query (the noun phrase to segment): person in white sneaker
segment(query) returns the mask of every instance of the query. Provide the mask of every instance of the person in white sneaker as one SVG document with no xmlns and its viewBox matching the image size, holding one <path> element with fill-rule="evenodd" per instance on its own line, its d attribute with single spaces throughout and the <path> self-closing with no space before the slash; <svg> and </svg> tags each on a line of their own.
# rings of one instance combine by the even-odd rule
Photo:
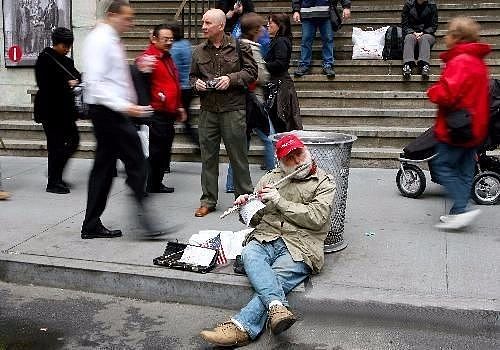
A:
<svg viewBox="0 0 500 350">
<path fill-rule="evenodd" d="M 207 341 L 218 346 L 242 346 L 257 338 L 264 328 L 267 320 L 272 334 L 279 334 L 294 324 L 296 318 L 290 310 L 286 295 L 312 273 L 319 273 L 324 263 L 324 240 L 330 225 L 330 216 L 335 190 L 334 180 L 321 169 L 317 168 L 309 152 L 301 140 L 295 135 L 289 134 L 281 138 L 276 144 L 276 154 L 281 166 L 265 174 L 257 185 L 259 198 L 267 205 L 253 216 L 250 223 L 255 229 L 246 237 L 242 255 L 245 271 L 255 293 L 249 303 L 235 316 L 211 330 L 202 331 L 200 335 Z M 296 171 L 293 176 L 276 187 L 269 185 Z M 234 203 L 244 205 L 248 200 L 248 195 L 240 195 Z"/>
<path fill-rule="evenodd" d="M 432 162 L 433 170 L 439 183 L 445 187 L 449 196 L 454 202 L 449 214 L 440 218 L 441 223 L 435 226 L 441 229 L 461 229 L 470 225 L 480 213 L 479 209 L 468 211 L 467 206 L 469 200 L 475 169 L 477 147 L 485 141 L 488 132 L 489 116 L 489 77 L 484 58 L 491 50 L 490 45 L 479 42 L 480 25 L 472 19 L 465 17 L 457 17 L 450 21 L 445 39 L 448 50 L 439 56 L 446 64 L 438 81 L 426 91 L 430 101 L 438 105 L 438 111 L 434 128 L 435 136 L 438 142 L 435 150 L 438 155 Z"/>
</svg>

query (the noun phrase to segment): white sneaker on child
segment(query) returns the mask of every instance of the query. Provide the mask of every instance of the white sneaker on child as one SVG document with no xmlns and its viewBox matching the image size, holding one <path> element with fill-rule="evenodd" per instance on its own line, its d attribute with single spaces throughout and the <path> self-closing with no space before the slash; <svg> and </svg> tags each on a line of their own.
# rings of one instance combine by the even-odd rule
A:
<svg viewBox="0 0 500 350">
<path fill-rule="evenodd" d="M 434 226 L 439 229 L 452 230 L 456 230 L 464 228 L 470 225 L 479 215 L 481 211 L 479 209 L 475 209 L 461 214 L 444 216 L 440 217 L 441 223 Z"/>
</svg>

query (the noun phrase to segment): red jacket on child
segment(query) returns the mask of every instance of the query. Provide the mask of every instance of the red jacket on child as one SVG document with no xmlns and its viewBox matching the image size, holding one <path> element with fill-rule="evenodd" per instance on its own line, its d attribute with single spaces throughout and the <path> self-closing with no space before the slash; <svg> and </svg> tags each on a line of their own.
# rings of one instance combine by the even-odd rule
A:
<svg viewBox="0 0 500 350">
<path fill-rule="evenodd" d="M 152 44 L 149 46 L 142 55 L 156 56 L 157 61 L 152 71 L 150 79 L 151 87 L 151 105 L 155 111 L 165 112 L 171 114 L 178 114 L 178 108 L 182 108 L 181 95 L 181 89 L 179 81 L 178 71 L 169 53 L 166 53 L 158 49 Z"/>
<path fill-rule="evenodd" d="M 466 143 L 458 145 L 464 147 L 475 147 L 481 145 L 487 137 L 489 120 L 489 76 L 488 69 L 483 59 L 492 50 L 488 44 L 477 43 L 460 43 L 439 56 L 446 64 L 439 80 L 426 91 L 430 101 L 438 105 L 438 110 L 435 125 L 435 135 L 438 141 L 453 145 L 450 139 L 445 118 L 446 111 L 465 109 L 470 113 L 473 139 Z"/>
</svg>

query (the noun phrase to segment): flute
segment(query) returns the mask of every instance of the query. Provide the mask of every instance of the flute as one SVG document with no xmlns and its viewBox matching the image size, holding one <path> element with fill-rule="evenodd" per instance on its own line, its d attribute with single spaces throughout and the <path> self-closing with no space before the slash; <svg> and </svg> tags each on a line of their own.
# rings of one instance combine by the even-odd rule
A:
<svg viewBox="0 0 500 350">
<path fill-rule="evenodd" d="M 294 171 L 276 182 L 270 185 L 267 186 L 269 187 L 275 187 L 287 180 L 306 168 L 307 168 L 313 163 L 309 162 L 300 166 Z M 235 204 L 230 208 L 225 211 L 220 215 L 220 219 L 224 218 L 225 217 L 239 209 L 241 206 L 241 204 Z M 258 194 L 255 190 L 253 193 L 248 196 L 247 202 L 254 199 L 258 198 Z"/>
</svg>

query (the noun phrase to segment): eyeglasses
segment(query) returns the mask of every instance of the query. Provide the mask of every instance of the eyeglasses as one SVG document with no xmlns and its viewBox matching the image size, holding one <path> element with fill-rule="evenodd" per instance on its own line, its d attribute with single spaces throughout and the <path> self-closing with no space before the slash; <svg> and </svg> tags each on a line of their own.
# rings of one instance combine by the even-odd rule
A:
<svg viewBox="0 0 500 350">
<path fill-rule="evenodd" d="M 173 42 L 174 40 L 174 38 L 172 37 L 165 37 L 161 38 L 158 38 L 159 41 L 166 42 Z"/>
</svg>

